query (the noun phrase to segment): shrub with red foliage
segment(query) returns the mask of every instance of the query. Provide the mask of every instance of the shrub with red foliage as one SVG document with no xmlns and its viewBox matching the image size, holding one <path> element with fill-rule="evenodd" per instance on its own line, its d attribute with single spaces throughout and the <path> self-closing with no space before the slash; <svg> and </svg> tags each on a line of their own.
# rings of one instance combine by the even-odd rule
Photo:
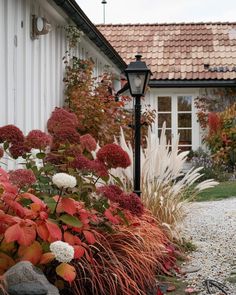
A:
<svg viewBox="0 0 236 295">
<path fill-rule="evenodd" d="M 217 113 L 212 112 L 211 111 L 208 115 L 209 132 L 211 134 L 217 133 L 217 132 L 219 129 L 221 125 L 220 118 Z"/>
<path fill-rule="evenodd" d="M 78 127 L 78 120 L 76 115 L 62 108 L 56 108 L 52 113 L 52 114 L 47 123 L 47 128 L 49 132 L 50 133 L 54 133 L 61 129 L 64 125 L 64 127 L 66 126 L 74 129 Z"/>
<path fill-rule="evenodd" d="M 85 149 L 90 152 L 96 150 L 97 145 L 96 141 L 93 136 L 89 134 L 85 134 L 80 137 L 80 143 L 83 149 Z"/>
<path fill-rule="evenodd" d="M 32 170 L 24 169 L 17 169 L 17 170 L 9 172 L 9 181 L 13 184 L 19 187 L 20 188 L 34 184 L 36 181 L 36 179 L 34 173 L 33 174 Z"/>
<path fill-rule="evenodd" d="M 21 130 L 17 127 L 13 125 L 7 125 L 0 128 L 0 143 L 6 142 L 5 141 L 9 143 L 16 144 L 20 142 L 24 142 L 24 136 Z"/>
<path fill-rule="evenodd" d="M 97 153 L 97 159 L 105 163 L 108 167 L 109 168 L 116 168 L 120 167 L 123 168 L 127 168 L 131 163 L 128 153 L 123 150 L 119 145 L 112 143 L 114 144 L 108 144 L 102 147 Z"/>
<path fill-rule="evenodd" d="M 33 130 L 31 131 L 30 131 L 26 138 L 26 144 L 30 149 L 33 148 L 37 149 L 44 150 L 49 146 L 50 146 L 52 139 L 52 137 L 44 132 L 43 132 L 40 130 Z"/>
</svg>

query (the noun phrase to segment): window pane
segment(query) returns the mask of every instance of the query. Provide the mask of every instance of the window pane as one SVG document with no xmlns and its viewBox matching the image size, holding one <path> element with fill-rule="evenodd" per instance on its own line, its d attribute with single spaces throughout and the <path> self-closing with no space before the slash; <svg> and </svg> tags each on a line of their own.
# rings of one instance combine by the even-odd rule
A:
<svg viewBox="0 0 236 295">
<path fill-rule="evenodd" d="M 178 111 L 191 111 L 192 107 L 192 98 L 189 96 L 179 96 L 178 99 Z"/>
<path fill-rule="evenodd" d="M 192 143 L 192 130 L 190 129 L 181 129 L 183 130 L 178 130 L 178 131 L 180 135 L 179 145 L 191 145 Z"/>
<path fill-rule="evenodd" d="M 158 97 L 158 112 L 171 112 L 171 97 L 165 96 L 167 97 Z"/>
<path fill-rule="evenodd" d="M 185 128 L 187 127 L 191 127 L 192 125 L 192 115 L 188 113 L 181 113 L 179 114 L 178 115 L 178 125 L 179 129 L 181 127 Z"/>
<path fill-rule="evenodd" d="M 171 131 L 171 129 L 166 129 L 166 132 L 165 132 L 167 139 L 167 143 L 171 143 L 172 136 Z M 158 129 L 158 136 L 160 139 L 161 133 L 161 129 Z"/>
<path fill-rule="evenodd" d="M 162 128 L 162 126 L 164 122 L 165 120 L 166 122 L 166 126 L 167 128 L 171 128 L 171 114 L 160 114 L 159 112 L 158 117 L 158 128 Z"/>
<path fill-rule="evenodd" d="M 193 148 L 190 146 L 179 146 L 179 148 L 182 152 L 185 151 L 189 151 Z"/>
</svg>

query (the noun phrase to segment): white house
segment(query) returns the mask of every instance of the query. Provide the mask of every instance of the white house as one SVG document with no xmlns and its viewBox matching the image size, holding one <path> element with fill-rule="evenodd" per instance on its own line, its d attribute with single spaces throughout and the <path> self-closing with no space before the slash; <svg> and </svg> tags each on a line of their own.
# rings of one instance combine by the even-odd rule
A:
<svg viewBox="0 0 236 295">
<path fill-rule="evenodd" d="M 135 54 L 139 53 L 153 73 L 149 84 L 150 88 L 145 98 L 144 104 L 150 104 L 157 112 L 156 122 L 154 126 L 154 133 L 159 134 L 163 121 L 167 121 L 167 130 L 170 139 L 180 133 L 180 147 L 185 150 L 196 149 L 202 145 L 201 130 L 197 121 L 196 110 L 194 103 L 194 99 L 202 94 L 204 89 L 208 90 L 217 88 L 236 87 L 236 23 L 175 23 L 171 24 L 141 24 L 99 25 L 97 26 L 107 39 L 123 58 L 127 64 L 134 59 Z"/>
<path fill-rule="evenodd" d="M 91 22 L 74 0 L 67 1 L 63 0 L 0 0 L 0 93 L 1 97 L 0 116 L 0 126 L 8 124 L 14 124 L 26 133 L 33 129 L 45 129 L 46 122 L 49 117 L 52 110 L 57 106 L 61 106 L 63 102 L 63 79 L 64 65 L 62 59 L 68 47 L 65 31 L 65 27 L 69 24 L 77 26 L 83 33 L 77 49 L 74 54 L 81 58 L 92 58 L 95 63 L 95 68 L 94 75 L 97 76 L 103 72 L 105 66 L 109 66 L 111 70 L 119 80 L 120 73 L 126 66 L 124 61 L 100 32 Z"/>
</svg>

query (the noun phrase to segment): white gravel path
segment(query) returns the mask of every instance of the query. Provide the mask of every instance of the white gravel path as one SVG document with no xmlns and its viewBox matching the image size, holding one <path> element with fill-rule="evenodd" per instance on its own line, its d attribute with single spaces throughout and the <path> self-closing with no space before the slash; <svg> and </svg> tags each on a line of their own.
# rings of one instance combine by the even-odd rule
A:
<svg viewBox="0 0 236 295">
<path fill-rule="evenodd" d="M 228 295 L 236 295 L 236 281 L 234 284 L 230 284 L 227 280 L 230 276 L 236 276 L 233 272 L 236 271 L 236 198 L 224 199 L 226 200 L 206 202 L 188 204 L 187 209 L 187 215 L 184 221 L 184 225 L 183 230 L 186 237 L 192 239 L 193 244 L 197 245 L 197 250 L 193 252 L 189 255 L 190 259 L 184 266 L 188 270 L 200 268 L 198 271 L 191 273 L 186 273 L 185 279 L 188 283 L 188 285 L 200 291 L 198 294 L 202 295 L 209 294 L 203 286 L 202 282 L 206 279 L 213 279 L 222 282 L 229 287 Z M 218 291 L 213 294 L 224 294 Z"/>
</svg>

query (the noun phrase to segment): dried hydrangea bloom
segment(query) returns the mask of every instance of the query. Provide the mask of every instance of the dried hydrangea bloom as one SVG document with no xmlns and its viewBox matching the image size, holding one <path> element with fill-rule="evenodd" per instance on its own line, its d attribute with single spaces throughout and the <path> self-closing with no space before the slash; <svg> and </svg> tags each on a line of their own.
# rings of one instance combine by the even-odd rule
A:
<svg viewBox="0 0 236 295">
<path fill-rule="evenodd" d="M 133 193 L 122 193 L 119 197 L 119 205 L 124 209 L 125 209 L 129 210 L 132 214 L 137 216 L 139 217 L 143 214 L 144 210 L 144 206 L 140 198 L 137 194 Z"/>
<path fill-rule="evenodd" d="M 52 178 L 52 182 L 59 188 L 74 188 L 76 186 L 77 182 L 77 181 L 75 177 L 70 175 L 66 173 L 56 173 Z"/>
<path fill-rule="evenodd" d="M 17 170 L 9 172 L 9 181 L 13 184 L 20 188 L 27 186 L 29 186 L 35 183 L 36 181 L 36 179 L 34 173 L 33 174 L 32 170 L 24 169 L 17 169 Z"/>
<path fill-rule="evenodd" d="M 52 137 L 44 132 L 43 132 L 40 130 L 33 130 L 31 131 L 30 131 L 26 138 L 26 144 L 30 149 L 32 148 L 37 149 L 44 150 L 49 146 L 50 146 L 52 139 Z"/>
<path fill-rule="evenodd" d="M 97 188 L 97 192 L 101 194 L 110 200 L 114 202 L 119 203 L 119 197 L 123 192 L 120 187 L 119 187 L 116 185 L 106 185 Z"/>
<path fill-rule="evenodd" d="M 120 167 L 123 168 L 127 168 L 131 163 L 128 153 L 122 149 L 119 145 L 112 143 L 114 144 L 108 144 L 102 147 L 97 153 L 97 159 L 101 161 L 102 162 L 110 168 L 116 168 Z"/>
<path fill-rule="evenodd" d="M 97 145 L 96 141 L 93 137 L 93 136 L 89 134 L 85 134 L 80 137 L 80 143 L 82 147 L 83 151 L 85 149 L 90 152 L 96 150 Z"/>
<path fill-rule="evenodd" d="M 2 143 L 6 141 L 10 143 L 16 144 L 20 142 L 24 142 L 24 136 L 21 130 L 17 127 L 13 125 L 7 125 L 0 128 L 0 143 Z"/>
<path fill-rule="evenodd" d="M 74 128 L 74 129 L 78 127 L 78 120 L 76 115 L 62 108 L 56 108 L 52 113 L 52 114 L 47 123 L 47 128 L 49 132 L 50 133 L 54 133 L 61 129 L 62 126 L 66 126 L 69 127 Z"/>
<path fill-rule="evenodd" d="M 71 126 L 63 126 L 53 134 L 53 143 L 54 147 L 57 143 L 61 143 L 63 144 L 67 143 L 74 144 L 78 144 L 80 141 L 80 136 L 78 132 Z"/>
<path fill-rule="evenodd" d="M 65 242 L 61 241 L 56 241 L 50 244 L 50 250 L 54 255 L 56 260 L 63 263 L 67 263 L 71 262 L 71 261 L 74 257 L 74 249 L 72 246 Z"/>
<path fill-rule="evenodd" d="M 9 147 L 9 151 L 11 155 L 14 159 L 18 159 L 17 158 L 22 156 L 29 152 L 30 152 L 30 148 L 28 147 L 27 146 L 24 142 L 17 142 L 19 143 L 14 143 Z"/>
<path fill-rule="evenodd" d="M 109 175 L 107 166 L 102 162 L 96 159 L 92 161 L 91 162 L 91 172 L 92 172 L 98 176 L 101 177 L 107 177 Z"/>
</svg>

